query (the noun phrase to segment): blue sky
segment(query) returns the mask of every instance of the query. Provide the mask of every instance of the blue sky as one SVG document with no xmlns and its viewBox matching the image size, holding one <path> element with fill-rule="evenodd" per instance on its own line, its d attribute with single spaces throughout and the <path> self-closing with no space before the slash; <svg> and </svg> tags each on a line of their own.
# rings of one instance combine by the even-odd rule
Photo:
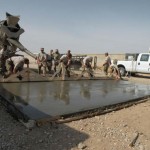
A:
<svg viewBox="0 0 150 150">
<path fill-rule="evenodd" d="M 39 52 L 40 47 L 44 47 L 46 52 L 49 52 L 50 49 L 59 49 L 63 53 L 70 49 L 71 49 L 72 53 L 102 53 L 106 52 L 113 53 L 140 52 L 148 52 L 150 45 L 150 0 L 0 0 L 0 20 L 5 20 L 5 12 L 11 13 L 13 15 L 20 15 L 20 19 L 19 24 L 25 31 L 20 37 L 20 41 L 25 47 L 33 52 Z"/>
</svg>

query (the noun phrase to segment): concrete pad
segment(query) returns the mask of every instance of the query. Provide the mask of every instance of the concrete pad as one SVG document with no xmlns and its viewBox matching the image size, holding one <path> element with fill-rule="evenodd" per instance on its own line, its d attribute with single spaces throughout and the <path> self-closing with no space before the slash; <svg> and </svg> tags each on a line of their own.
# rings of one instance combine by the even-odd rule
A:
<svg viewBox="0 0 150 150">
<path fill-rule="evenodd" d="M 39 120 L 44 118 L 48 118 L 48 117 L 52 119 L 71 114 L 103 107 L 111 105 L 125 102 L 137 99 L 146 96 L 150 95 L 150 85 L 145 85 L 136 83 L 132 83 L 128 81 L 117 80 L 83 80 L 79 81 L 62 81 L 44 82 L 12 83 L 0 83 L 0 91 L 1 95 L 7 102 L 13 106 L 22 113 L 22 115 L 26 116 L 26 119 L 35 120 Z"/>
</svg>

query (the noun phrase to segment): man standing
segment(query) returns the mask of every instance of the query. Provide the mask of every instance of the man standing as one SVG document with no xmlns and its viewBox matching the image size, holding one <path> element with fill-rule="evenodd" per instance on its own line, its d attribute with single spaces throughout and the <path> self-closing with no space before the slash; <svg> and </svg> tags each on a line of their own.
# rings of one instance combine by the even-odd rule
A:
<svg viewBox="0 0 150 150">
<path fill-rule="evenodd" d="M 68 68 L 71 64 L 72 58 L 71 50 L 68 50 L 66 56 L 67 54 L 68 60 Z"/>
<path fill-rule="evenodd" d="M 58 49 L 56 49 L 53 55 L 54 61 L 54 70 L 56 73 L 56 67 L 58 66 L 60 58 L 60 54 Z"/>
<path fill-rule="evenodd" d="M 51 49 L 49 54 L 47 54 L 47 66 L 49 73 L 51 73 L 53 62 L 53 49 L 52 51 Z"/>
<path fill-rule="evenodd" d="M 109 52 L 105 53 L 105 60 L 103 64 L 104 69 L 103 69 L 106 76 L 108 73 L 108 69 L 111 64 L 111 58 L 110 58 L 108 53 Z"/>
<path fill-rule="evenodd" d="M 40 75 L 41 71 L 41 67 L 43 67 L 43 76 L 47 75 L 46 74 L 47 58 L 47 56 L 45 52 L 44 53 L 44 48 L 41 48 L 41 52 L 39 53 L 37 57 L 38 68 L 38 72 Z"/>
</svg>

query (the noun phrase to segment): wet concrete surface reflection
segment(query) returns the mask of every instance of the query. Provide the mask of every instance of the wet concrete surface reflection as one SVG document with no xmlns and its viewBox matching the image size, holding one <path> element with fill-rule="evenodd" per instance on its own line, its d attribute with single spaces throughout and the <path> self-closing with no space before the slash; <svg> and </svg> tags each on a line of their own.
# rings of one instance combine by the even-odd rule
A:
<svg viewBox="0 0 150 150">
<path fill-rule="evenodd" d="M 37 119 L 48 116 L 54 116 L 68 114 L 96 108 L 119 103 L 142 97 L 150 94 L 150 85 L 144 85 L 136 83 L 132 83 L 127 81 L 103 80 L 85 80 L 83 81 L 65 81 L 43 82 L 21 83 L 2 83 L 0 87 L 0 91 L 1 95 L 18 107 L 21 111 L 27 115 L 32 119 Z"/>
</svg>

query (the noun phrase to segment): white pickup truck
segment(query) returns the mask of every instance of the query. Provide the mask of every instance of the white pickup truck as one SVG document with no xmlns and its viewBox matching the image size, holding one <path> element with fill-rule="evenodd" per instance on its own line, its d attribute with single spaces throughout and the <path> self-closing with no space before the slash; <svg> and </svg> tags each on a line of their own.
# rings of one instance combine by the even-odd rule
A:
<svg viewBox="0 0 150 150">
<path fill-rule="evenodd" d="M 128 56 L 127 60 L 122 61 L 118 61 L 117 64 L 117 65 L 120 70 L 121 75 L 124 76 L 125 76 L 126 73 L 129 72 L 132 74 L 139 73 L 150 73 L 150 53 L 139 53 L 141 54 L 132 55 L 128 55 Z"/>
</svg>

